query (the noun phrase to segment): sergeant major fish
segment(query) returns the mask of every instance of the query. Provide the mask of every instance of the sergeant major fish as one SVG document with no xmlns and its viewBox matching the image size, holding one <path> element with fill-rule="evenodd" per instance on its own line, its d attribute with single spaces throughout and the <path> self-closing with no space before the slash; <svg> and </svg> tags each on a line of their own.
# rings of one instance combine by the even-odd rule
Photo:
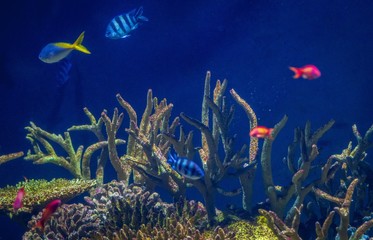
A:
<svg viewBox="0 0 373 240">
<path fill-rule="evenodd" d="M 106 31 L 105 37 L 112 39 L 117 39 L 129 37 L 130 35 L 129 33 L 134 30 L 138 27 L 140 23 L 148 21 L 148 17 L 142 16 L 143 12 L 143 7 L 139 7 L 138 9 L 134 9 L 131 11 L 127 13 L 119 15 L 113 18 L 108 25 Z"/>
<path fill-rule="evenodd" d="M 202 178 L 204 174 L 203 170 L 194 162 L 186 158 L 180 158 L 182 157 L 173 156 L 170 152 L 168 162 L 174 170 L 178 171 L 179 173 L 185 177 L 190 179 L 195 180 Z"/>
<path fill-rule="evenodd" d="M 88 54 L 92 53 L 87 49 L 87 48 L 82 45 L 82 42 L 84 38 L 84 30 L 73 44 L 72 44 L 64 42 L 50 43 L 45 46 L 41 51 L 39 55 L 39 59 L 44 62 L 47 63 L 53 63 L 58 62 L 66 57 L 74 50 L 75 50 Z"/>
</svg>

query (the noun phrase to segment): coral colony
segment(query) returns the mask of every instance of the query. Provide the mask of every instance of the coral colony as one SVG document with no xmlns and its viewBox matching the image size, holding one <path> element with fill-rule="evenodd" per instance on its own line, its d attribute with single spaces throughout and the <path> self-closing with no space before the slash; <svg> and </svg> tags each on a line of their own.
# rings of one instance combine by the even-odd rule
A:
<svg viewBox="0 0 373 240">
<path fill-rule="evenodd" d="M 230 134 L 230 125 L 234 119 L 235 105 L 228 106 L 226 93 L 227 81 L 217 81 L 212 93 L 210 87 L 210 72 L 206 73 L 201 118 L 193 118 L 184 113 L 172 119 L 172 104 L 165 99 L 159 101 L 150 89 L 147 94 L 147 103 L 141 119 L 129 103 L 118 94 L 116 98 L 130 120 L 128 128 L 121 127 L 125 115 L 116 107 L 111 115 L 105 109 L 97 119 L 86 107 L 84 111 L 90 124 L 71 126 L 63 135 L 50 133 L 31 122 L 26 128 L 31 147 L 25 156 L 23 152 L 0 156 L 0 164 L 21 157 L 36 164 L 52 163 L 64 168 L 71 173 L 73 179 L 54 179 L 50 181 L 31 179 L 0 189 L 0 212 L 15 218 L 28 220 L 29 230 L 24 234 L 23 239 L 262 239 L 363 239 L 373 225 L 373 186 L 369 183 L 373 170 L 366 162 L 367 150 L 373 146 L 373 124 L 363 136 L 354 124 L 352 128 L 357 144 L 350 143 L 340 154 L 332 154 L 327 160 L 317 159 L 323 165 L 319 167 L 314 164 L 319 155 L 318 141 L 334 124 L 333 119 L 315 131 L 311 131 L 311 125 L 308 121 L 304 128 L 295 128 L 293 141 L 288 147 L 286 162 L 292 177 L 287 185 L 279 186 L 274 182 L 272 167 L 272 146 L 288 119 L 285 115 L 264 137 L 261 153 L 258 153 L 259 141 L 253 132 L 248 145 L 235 146 L 234 136 Z M 228 94 L 246 113 L 250 130 L 261 131 L 253 108 L 232 88 Z M 262 171 L 264 191 L 268 199 L 262 203 L 252 203 L 254 177 L 257 169 Z M 225 210 L 216 208 L 216 197 L 219 193 L 228 197 L 241 196 L 243 206 Z M 70 135 L 71 131 L 90 131 L 97 137 L 97 141 L 86 147 L 76 145 Z M 181 159 L 202 159 L 201 169 L 186 160 L 173 169 L 168 162 L 169 153 L 175 154 Z M 104 184 L 104 167 L 111 163 L 118 177 Z M 203 203 L 186 199 L 186 188 L 196 188 L 202 197 Z M 232 189 L 219 183 L 233 174 L 241 186 L 237 189 Z M 166 189 L 174 199 L 173 203 L 163 202 L 156 188 Z M 68 200 L 86 191 L 90 194 L 84 198 L 85 203 L 63 204 Z M 188 124 L 200 133 L 185 132 L 181 124 Z M 91 169 L 92 154 L 99 155 L 95 169 Z M 125 140 L 117 137 L 118 131 L 125 131 L 129 137 Z M 317 177 L 310 173 L 313 168 L 318 168 Z M 190 177 L 196 170 L 200 171 L 199 177 Z M 43 227 L 38 227 L 42 218 Z M 125 154 L 119 155 L 125 147 Z"/>
</svg>

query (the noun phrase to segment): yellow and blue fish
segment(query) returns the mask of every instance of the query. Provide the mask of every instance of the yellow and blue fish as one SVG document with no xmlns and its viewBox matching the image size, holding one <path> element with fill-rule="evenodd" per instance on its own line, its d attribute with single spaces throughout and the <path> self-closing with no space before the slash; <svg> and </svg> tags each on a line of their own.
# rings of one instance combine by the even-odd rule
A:
<svg viewBox="0 0 373 240">
<path fill-rule="evenodd" d="M 47 63 L 54 63 L 58 62 L 68 56 L 71 52 L 71 51 L 76 50 L 87 54 L 91 54 L 91 52 L 85 47 L 82 44 L 84 37 L 84 30 L 79 36 L 76 41 L 72 44 L 63 42 L 51 43 L 47 44 L 41 51 L 39 55 L 39 59 L 44 62 Z"/>
</svg>

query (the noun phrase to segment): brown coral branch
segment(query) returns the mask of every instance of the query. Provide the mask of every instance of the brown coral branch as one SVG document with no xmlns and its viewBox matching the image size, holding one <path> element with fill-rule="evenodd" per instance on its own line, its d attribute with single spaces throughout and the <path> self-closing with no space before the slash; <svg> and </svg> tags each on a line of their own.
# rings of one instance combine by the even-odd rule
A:
<svg viewBox="0 0 373 240">
<path fill-rule="evenodd" d="M 256 114 L 255 113 L 249 104 L 243 99 L 242 99 L 234 89 L 231 89 L 230 92 L 235 101 L 243 108 L 246 113 L 249 120 L 250 128 L 250 130 L 254 128 L 258 125 L 257 120 Z M 256 138 L 250 138 L 250 153 L 249 155 L 250 161 L 254 161 L 256 157 L 258 149 L 258 139 Z"/>
<path fill-rule="evenodd" d="M 358 240 L 362 239 L 363 234 L 367 231 L 372 227 L 373 227 L 373 219 L 370 220 L 365 222 L 359 227 L 357 229 L 353 235 L 351 236 L 349 240 Z"/>
<path fill-rule="evenodd" d="M 317 237 L 316 240 L 327 240 L 328 238 L 328 232 L 331 225 L 333 221 L 333 218 L 335 214 L 335 211 L 331 211 L 328 215 L 324 222 L 322 226 L 320 224 L 318 221 L 315 223 L 316 233 Z"/>
<path fill-rule="evenodd" d="M 122 98 L 120 94 L 117 94 L 116 96 L 117 100 L 121 106 L 125 109 L 129 117 L 130 121 L 137 124 L 137 115 L 135 111 L 129 103 Z M 134 153 L 135 145 L 135 141 L 132 136 L 130 136 L 128 137 L 127 146 L 127 154 L 131 155 Z M 135 129 L 131 129 L 134 126 L 130 124 L 130 129 L 132 130 L 134 130 Z"/>
<path fill-rule="evenodd" d="M 21 151 L 19 152 L 13 153 L 5 155 L 1 155 L 0 158 L 0 165 L 12 160 L 22 157 L 24 154 L 25 153 Z"/>
<path fill-rule="evenodd" d="M 124 117 L 123 113 L 119 114 L 117 108 L 115 108 L 112 120 L 107 116 L 106 112 L 102 112 L 101 116 L 104 122 L 106 127 L 106 131 L 108 135 L 108 140 L 109 158 L 113 166 L 116 171 L 118 179 L 123 180 L 128 183 L 131 170 L 130 166 L 122 162 L 119 157 L 117 151 L 115 141 L 117 132 L 122 123 Z"/>
<path fill-rule="evenodd" d="M 325 192 L 320 189 L 316 188 L 313 188 L 313 191 L 317 196 L 327 200 L 331 202 L 333 202 L 339 205 L 342 205 L 344 201 L 345 200 L 337 197 L 335 197 Z"/>
<path fill-rule="evenodd" d="M 82 175 L 84 179 L 89 179 L 91 178 L 90 167 L 90 160 L 93 153 L 98 150 L 108 146 L 108 142 L 106 141 L 102 141 L 91 145 L 85 151 L 82 158 Z M 116 139 L 115 141 L 115 145 L 125 144 L 126 143 L 124 140 L 120 139 Z M 102 183 L 101 178 L 99 182 Z"/>
</svg>

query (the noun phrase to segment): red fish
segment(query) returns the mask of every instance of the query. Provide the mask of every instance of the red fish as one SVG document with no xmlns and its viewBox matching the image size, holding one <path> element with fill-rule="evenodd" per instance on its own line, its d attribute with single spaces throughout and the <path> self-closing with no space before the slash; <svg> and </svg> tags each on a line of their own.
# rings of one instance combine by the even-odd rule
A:
<svg viewBox="0 0 373 240">
<path fill-rule="evenodd" d="M 272 139 L 271 133 L 272 135 L 273 128 L 268 128 L 264 126 L 258 126 L 254 128 L 250 131 L 250 136 L 252 137 L 263 138 L 267 138 Z"/>
<path fill-rule="evenodd" d="M 293 77 L 294 78 L 296 79 L 301 77 L 305 79 L 312 80 L 320 77 L 321 75 L 320 70 L 314 65 L 306 65 L 304 66 L 299 68 L 293 67 L 289 67 L 289 69 L 293 71 L 295 73 Z"/>
<path fill-rule="evenodd" d="M 44 208 L 41 219 L 38 220 L 35 226 L 37 228 L 39 228 L 44 231 L 44 225 L 45 223 L 57 209 L 61 204 L 61 200 L 57 199 L 52 201 Z"/>
<path fill-rule="evenodd" d="M 13 208 L 15 212 L 20 208 L 24 207 L 23 206 L 23 202 L 22 204 L 23 197 L 25 196 L 25 191 L 24 187 L 21 187 L 18 191 L 15 199 L 13 203 Z"/>
</svg>

